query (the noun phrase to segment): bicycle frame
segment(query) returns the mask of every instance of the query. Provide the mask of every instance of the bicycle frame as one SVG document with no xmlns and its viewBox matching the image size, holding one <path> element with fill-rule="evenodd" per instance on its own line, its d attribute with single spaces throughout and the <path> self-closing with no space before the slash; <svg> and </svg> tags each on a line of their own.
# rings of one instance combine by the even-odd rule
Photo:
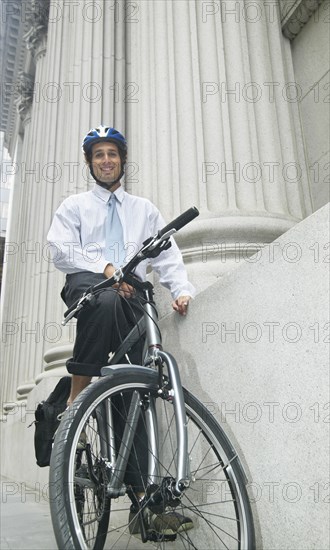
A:
<svg viewBox="0 0 330 550">
<path fill-rule="evenodd" d="M 177 466 L 177 474 L 175 483 L 171 490 L 175 498 L 180 498 L 185 488 L 189 486 L 191 477 L 189 466 L 187 424 L 182 387 L 178 366 L 173 356 L 162 349 L 161 337 L 158 325 L 158 315 L 153 298 L 152 285 L 148 283 L 139 283 L 139 288 L 143 289 L 144 299 L 143 304 L 146 339 L 148 350 L 145 364 L 150 366 L 128 365 L 123 365 L 104 367 L 101 372 L 102 376 L 108 376 L 113 374 L 117 368 L 126 369 L 128 376 L 132 369 L 143 372 L 147 368 L 148 372 L 153 371 L 159 387 L 158 393 L 162 395 L 166 392 L 165 398 L 167 398 L 173 403 L 175 414 L 178 457 Z M 123 483 L 124 474 L 129 458 L 139 418 L 141 414 L 140 399 L 138 392 L 134 392 L 132 399 L 120 449 L 116 457 L 113 443 L 110 443 L 110 460 L 113 470 L 111 480 L 108 486 L 108 493 L 112 498 L 125 494 L 125 487 Z M 148 450 L 148 480 L 152 485 L 159 477 L 158 466 L 159 461 L 157 416 L 155 406 L 154 399 L 150 399 L 145 414 L 147 432 L 149 445 Z M 109 429 L 108 438 L 110 442 L 114 441 L 113 423 L 111 419 L 111 407 L 107 408 L 107 417 Z M 170 390 L 164 388 L 162 382 L 163 365 L 167 368 Z M 127 339 L 131 344 L 139 339 L 139 334 L 135 332 L 135 340 L 131 338 L 134 328 L 121 345 L 124 346 Z M 116 358 L 116 353 L 111 362 Z"/>
</svg>

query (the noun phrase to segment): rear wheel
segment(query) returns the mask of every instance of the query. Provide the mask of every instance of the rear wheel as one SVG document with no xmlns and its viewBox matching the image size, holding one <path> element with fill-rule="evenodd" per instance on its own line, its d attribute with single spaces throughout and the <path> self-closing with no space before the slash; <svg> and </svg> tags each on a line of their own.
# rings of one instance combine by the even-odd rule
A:
<svg viewBox="0 0 330 550">
<path fill-rule="evenodd" d="M 214 549 L 251 550 L 255 548 L 252 516 L 244 478 L 238 457 L 222 429 L 203 405 L 184 389 L 184 395 L 188 426 L 189 457 L 192 481 L 180 500 L 167 497 L 163 499 L 164 487 L 169 487 L 176 474 L 176 432 L 173 404 L 158 395 L 154 374 L 151 370 L 149 377 L 145 372 L 132 375 L 129 380 L 118 371 L 113 379 L 106 377 L 93 384 L 79 396 L 61 423 L 56 438 L 52 455 L 50 473 L 50 496 L 52 519 L 58 546 L 62 549 L 100 549 L 104 547 L 113 550 L 166 548 L 170 550 L 199 549 Z M 149 483 L 146 474 L 146 459 L 141 454 L 140 443 L 144 441 L 144 428 L 140 426 L 135 437 L 132 453 L 124 479 L 128 491 L 118 498 L 109 498 L 107 488 L 111 476 L 112 466 L 109 460 L 109 429 L 106 412 L 110 403 L 115 416 L 124 424 L 133 392 L 139 392 L 141 410 L 145 411 L 151 399 L 155 399 L 159 432 L 159 457 L 157 477 Z M 154 534 L 155 518 L 163 511 L 162 503 L 167 505 L 166 511 L 172 511 L 193 520 L 194 529 L 182 530 L 173 538 Z M 146 493 L 143 515 L 146 519 L 147 533 L 153 541 L 142 543 L 139 528 L 139 514 L 134 512 L 132 501 L 132 492 Z M 141 422 L 145 423 L 145 415 L 142 411 Z M 129 490 L 135 485 L 134 491 Z"/>
<path fill-rule="evenodd" d="M 68 410 L 62 421 L 56 436 L 52 453 L 50 468 L 50 495 L 54 526 L 60 531 L 61 537 L 57 540 L 60 548 L 76 548 L 72 534 L 74 530 L 81 539 L 86 541 L 86 548 L 101 550 L 104 546 L 107 535 L 110 513 L 111 499 L 107 496 L 108 470 L 105 458 L 104 445 L 104 426 L 95 411 L 89 418 L 83 429 L 75 432 L 75 416 L 76 410 L 73 408 Z"/>
</svg>

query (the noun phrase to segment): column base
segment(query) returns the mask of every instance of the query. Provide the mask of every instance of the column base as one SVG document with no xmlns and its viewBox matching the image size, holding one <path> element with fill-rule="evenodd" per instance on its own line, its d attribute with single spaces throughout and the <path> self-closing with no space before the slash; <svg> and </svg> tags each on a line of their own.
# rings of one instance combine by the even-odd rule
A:
<svg viewBox="0 0 330 550">
<path fill-rule="evenodd" d="M 35 386 L 35 384 L 33 383 L 28 383 L 18 386 L 16 391 L 17 393 L 17 401 L 19 404 L 25 402 L 26 402 L 28 395 Z"/>
<path fill-rule="evenodd" d="M 60 377 L 69 375 L 66 366 L 66 361 L 72 356 L 73 348 L 72 344 L 65 344 L 67 345 L 57 346 L 46 351 L 44 355 L 44 360 L 46 364 L 43 372 L 36 377 L 35 383 L 39 384 L 41 380 L 47 378 L 56 376 Z"/>
</svg>

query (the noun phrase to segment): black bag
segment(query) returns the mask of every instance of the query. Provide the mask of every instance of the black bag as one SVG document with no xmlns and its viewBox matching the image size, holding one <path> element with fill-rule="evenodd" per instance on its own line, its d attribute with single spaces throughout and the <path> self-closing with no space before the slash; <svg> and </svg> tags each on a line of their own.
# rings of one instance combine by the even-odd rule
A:
<svg viewBox="0 0 330 550">
<path fill-rule="evenodd" d="M 71 384 L 71 377 L 67 376 L 60 379 L 53 391 L 45 401 L 39 403 L 35 411 L 35 429 L 34 442 L 36 461 L 38 466 L 42 467 L 49 466 L 54 436 L 60 422 L 56 417 L 65 410 L 67 406 L 67 400 L 70 394 Z"/>
</svg>

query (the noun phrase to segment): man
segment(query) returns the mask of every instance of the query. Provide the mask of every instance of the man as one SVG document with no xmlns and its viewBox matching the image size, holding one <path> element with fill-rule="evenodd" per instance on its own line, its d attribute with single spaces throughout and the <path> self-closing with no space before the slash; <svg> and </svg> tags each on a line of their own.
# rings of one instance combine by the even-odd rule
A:
<svg viewBox="0 0 330 550">
<path fill-rule="evenodd" d="M 47 237 L 52 247 L 54 265 L 66 274 L 66 282 L 61 295 L 68 307 L 75 302 L 89 287 L 111 277 L 116 269 L 140 249 L 144 241 L 166 225 L 157 208 L 147 199 L 130 195 L 123 190 L 120 181 L 123 175 L 127 154 L 127 145 L 124 136 L 114 128 L 101 126 L 90 131 L 83 140 L 83 151 L 92 176 L 96 182 L 92 190 L 68 197 L 57 210 Z M 75 398 L 90 382 L 92 376 L 99 376 L 101 368 L 108 363 L 109 353 L 114 351 L 133 326 L 140 314 L 133 288 L 125 283 L 114 285 L 116 292 L 107 290 L 99 293 L 93 304 L 79 313 L 77 323 L 77 334 L 72 357 L 67 363 L 67 369 L 72 375 L 71 393 L 68 402 L 69 406 Z M 172 246 L 156 258 L 148 260 L 158 274 L 161 283 L 170 290 L 173 300 L 171 307 L 181 315 L 186 315 L 189 302 L 195 293 L 194 287 L 189 283 L 180 252 L 173 239 Z M 158 516 L 157 520 L 161 530 L 176 532 L 193 528 L 192 520 L 173 512 Z M 135 270 L 135 277 L 146 280 L 147 261 L 143 261 Z M 141 357 L 141 350 L 135 349 L 130 358 L 132 363 L 140 362 L 136 357 Z M 140 488 L 136 490 L 137 498 L 143 498 L 144 492 Z M 133 510 L 130 521 L 135 531 Z M 145 448 L 140 452 L 145 454 Z"/>
<path fill-rule="evenodd" d="M 147 199 L 127 194 L 123 189 L 120 182 L 123 175 L 127 154 L 127 145 L 124 136 L 114 128 L 101 126 L 90 131 L 83 140 L 83 151 L 92 176 L 96 181 L 93 190 L 68 197 L 57 210 L 47 238 L 53 248 L 53 260 L 56 267 L 67 274 L 62 296 L 68 307 L 76 300 L 91 286 L 111 277 L 117 267 L 136 252 L 147 238 L 154 235 L 165 223 L 157 208 Z M 102 292 L 97 298 L 95 306 L 81 313 L 78 318 L 77 327 L 77 335 L 72 358 L 67 364 L 68 371 L 72 374 L 72 387 L 68 405 L 89 383 L 92 376 L 98 376 L 101 367 L 107 364 L 109 354 L 120 344 L 120 338 L 128 333 L 134 322 L 130 316 L 131 308 L 113 292 Z M 189 302 L 195 293 L 195 289 L 188 281 L 181 255 L 173 240 L 172 247 L 150 262 L 153 268 L 159 275 L 161 283 L 171 291 L 173 299 L 172 308 L 182 315 L 186 314 Z M 121 283 L 118 289 L 120 294 L 134 305 L 134 289 L 125 283 Z M 146 261 L 137 267 L 135 274 L 143 281 L 146 277 Z M 109 205 L 115 206 L 113 211 L 109 222 Z M 122 235 L 118 238 L 118 228 Z M 121 335 L 117 332 L 118 323 Z M 116 226 L 115 231 L 111 225 Z"/>
</svg>

